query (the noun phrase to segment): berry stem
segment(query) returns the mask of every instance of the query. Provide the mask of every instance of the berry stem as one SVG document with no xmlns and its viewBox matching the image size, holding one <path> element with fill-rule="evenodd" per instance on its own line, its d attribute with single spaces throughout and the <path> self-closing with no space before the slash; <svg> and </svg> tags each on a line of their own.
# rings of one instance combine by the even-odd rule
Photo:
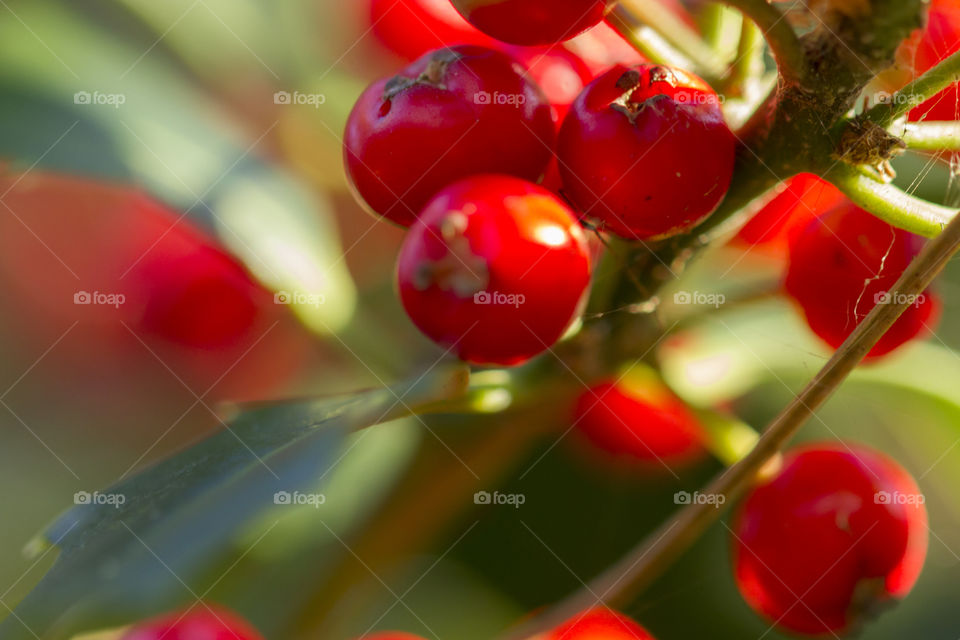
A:
<svg viewBox="0 0 960 640">
<path fill-rule="evenodd" d="M 703 77 L 705 72 L 684 53 L 674 46 L 657 30 L 645 24 L 640 24 L 633 15 L 619 5 L 607 16 L 607 23 L 645 57 L 653 62 L 697 71 Z"/>
<path fill-rule="evenodd" d="M 940 235 L 929 242 L 893 287 L 895 303 L 876 306 L 803 390 L 768 426 L 751 452 L 739 462 L 718 475 L 701 493 L 726 497 L 721 505 L 705 503 L 686 506 L 612 566 L 579 591 L 503 636 L 503 640 L 523 640 L 548 630 L 582 611 L 596 606 L 599 598 L 606 606 L 625 606 L 663 573 L 719 518 L 723 511 L 747 490 L 766 464 L 783 449 L 816 410 L 824 404 L 892 325 L 911 304 L 911 300 L 924 291 L 960 249 L 960 216 L 953 219 Z"/>
<path fill-rule="evenodd" d="M 839 164 L 825 176 L 830 181 L 858 205 L 885 221 L 897 227 L 925 237 L 934 237 L 941 233 L 945 225 L 957 218 L 957 209 L 942 206 L 911 196 L 896 186 L 879 181 L 865 174 L 856 168 L 845 164 Z"/>
<path fill-rule="evenodd" d="M 737 56 L 726 84 L 732 93 L 743 95 L 748 83 L 758 81 L 764 73 L 764 34 L 752 20 L 744 16 L 742 23 L 742 29 L 737 52 Z"/>
<path fill-rule="evenodd" d="M 933 151 L 960 151 L 960 122 L 932 122 L 906 123 L 902 139 L 911 149 Z"/>
<path fill-rule="evenodd" d="M 960 50 L 945 59 L 897 92 L 888 100 L 876 105 L 861 116 L 885 128 L 904 116 L 916 106 L 954 84 L 960 81 Z"/>
<path fill-rule="evenodd" d="M 647 0 L 620 0 L 617 16 L 628 16 L 627 23 L 647 25 L 654 28 L 670 44 L 693 62 L 693 67 L 688 67 L 712 84 L 725 75 L 726 70 L 715 50 L 706 43 L 697 32 L 658 2 Z"/>
<path fill-rule="evenodd" d="M 800 84 L 807 74 L 808 62 L 803 46 L 789 22 L 780 10 L 765 0 L 722 0 L 728 5 L 738 10 L 755 23 L 769 44 L 777 61 L 781 76 L 789 84 Z"/>
</svg>

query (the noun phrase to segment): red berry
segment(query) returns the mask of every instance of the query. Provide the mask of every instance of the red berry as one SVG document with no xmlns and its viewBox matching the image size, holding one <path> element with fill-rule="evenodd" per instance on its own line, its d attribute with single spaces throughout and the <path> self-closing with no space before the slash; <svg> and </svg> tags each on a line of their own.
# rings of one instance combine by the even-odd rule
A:
<svg viewBox="0 0 960 640">
<path fill-rule="evenodd" d="M 584 233 L 567 207 L 546 189 L 508 176 L 478 176 L 455 183 L 439 193 L 427 206 L 405 240 L 399 259 L 398 275 L 400 296 L 408 315 L 427 336 L 471 363 L 516 365 L 546 350 L 561 337 L 574 319 L 590 280 L 590 262 Z"/>
<path fill-rule="evenodd" d="M 505 50 L 528 69 L 528 77 L 543 90 L 546 97 L 554 109 L 554 117 L 559 127 L 573 102 L 593 77 L 589 68 L 578 56 L 562 47 L 510 47 Z"/>
<path fill-rule="evenodd" d="M 370 27 L 374 35 L 389 49 L 403 58 L 413 61 L 431 50 L 458 44 L 473 44 L 493 47 L 496 41 L 481 32 L 467 22 L 456 10 L 448 0 L 369 0 L 369 11 Z"/>
<path fill-rule="evenodd" d="M 130 629 L 121 640 L 263 640 L 262 636 L 249 624 L 235 615 L 222 608 L 199 604 L 187 612 L 173 613 Z"/>
<path fill-rule="evenodd" d="M 877 303 L 886 301 L 890 290 L 923 245 L 922 238 L 895 228 L 847 201 L 810 223 L 791 240 L 789 255 L 789 265 L 785 282 L 786 291 L 799 303 L 812 330 L 831 347 L 838 348 Z M 884 355 L 935 326 L 940 306 L 939 301 L 929 290 L 918 297 L 870 352 L 868 358 Z"/>
<path fill-rule="evenodd" d="M 600 22 L 613 6 L 613 0 L 452 0 L 453 4 L 468 21 L 483 32 L 499 40 L 513 44 L 524 45 L 552 44 L 572 38 Z"/>
<path fill-rule="evenodd" d="M 348 174 L 358 195 L 374 211 L 404 226 L 410 225 L 428 200 L 442 188 L 459 179 L 482 173 L 500 173 L 536 181 L 541 177 L 550 158 L 555 135 L 550 106 L 539 87 L 525 77 L 525 70 L 505 53 L 474 46 L 459 46 L 427 54 L 391 80 L 380 80 L 367 89 L 356 104 L 348 120 L 345 135 L 345 161 Z"/>
<path fill-rule="evenodd" d="M 919 577 L 926 553 L 928 536 L 926 510 L 916 482 L 894 461 L 861 445 L 850 448 L 833 443 L 800 448 L 787 455 L 778 476 L 753 490 L 742 505 L 734 523 L 733 557 L 737 584 L 743 596 L 754 609 L 790 631 L 807 634 L 839 633 L 854 630 L 864 617 L 877 612 L 879 607 L 905 597 Z"/>
<path fill-rule="evenodd" d="M 576 401 L 574 413 L 575 426 L 594 445 L 611 454 L 623 457 L 657 470 L 690 464 L 703 456 L 705 436 L 702 426 L 690 409 L 661 382 L 654 372 L 644 367 L 636 366 L 621 378 L 600 383 L 581 394 Z"/>
<path fill-rule="evenodd" d="M 544 640 L 654 640 L 653 636 L 644 628 L 629 618 L 612 610 L 601 608 L 597 608 L 582 613 L 545 635 Z"/>
<path fill-rule="evenodd" d="M 960 5 L 954 0 L 933 0 L 930 7 L 927 26 L 917 32 L 901 46 L 897 56 L 899 64 L 916 76 L 924 73 L 946 58 L 960 49 Z M 940 121 L 957 120 L 960 115 L 960 84 L 955 84 L 912 110 L 909 116 L 910 121 L 933 120 Z"/>
<path fill-rule="evenodd" d="M 812 174 L 804 173 L 791 178 L 783 184 L 782 191 L 748 222 L 740 231 L 736 239 L 742 243 L 754 246 L 765 246 L 778 251 L 785 249 L 789 238 L 797 229 L 801 229 L 814 219 L 843 201 L 844 197 L 834 186 Z"/>
<path fill-rule="evenodd" d="M 680 69 L 648 64 L 630 68 L 618 65 L 592 82 L 575 102 L 560 132 L 558 151 L 565 194 L 588 216 L 600 220 L 602 227 L 628 239 L 664 238 L 694 227 L 716 209 L 729 187 L 734 165 L 734 138 L 723 118 L 719 97 L 700 79 Z"/>
</svg>

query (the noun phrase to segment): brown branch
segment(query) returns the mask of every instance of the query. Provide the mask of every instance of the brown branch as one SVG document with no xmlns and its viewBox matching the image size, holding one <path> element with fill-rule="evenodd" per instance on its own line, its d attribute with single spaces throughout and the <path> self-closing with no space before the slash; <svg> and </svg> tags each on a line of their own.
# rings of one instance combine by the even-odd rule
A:
<svg viewBox="0 0 960 640">
<path fill-rule="evenodd" d="M 797 397 L 771 422 L 752 451 L 738 463 L 715 478 L 701 493 L 726 497 L 721 509 L 713 504 L 692 504 L 685 507 L 612 566 L 581 590 L 506 634 L 503 640 L 523 640 L 548 630 L 583 611 L 602 603 L 611 606 L 621 606 L 631 601 L 658 577 L 700 537 L 728 506 L 748 489 L 763 466 L 787 444 L 807 420 L 833 393 L 907 308 L 911 300 L 926 289 L 960 247 L 960 216 L 956 216 L 938 237 L 931 240 L 894 286 L 892 300 L 901 301 L 897 304 L 878 304 Z"/>
</svg>

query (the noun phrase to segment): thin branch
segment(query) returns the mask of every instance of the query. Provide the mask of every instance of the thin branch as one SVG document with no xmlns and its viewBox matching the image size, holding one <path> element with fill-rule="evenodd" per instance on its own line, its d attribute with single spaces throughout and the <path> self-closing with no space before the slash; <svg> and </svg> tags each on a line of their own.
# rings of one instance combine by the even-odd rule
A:
<svg viewBox="0 0 960 640">
<path fill-rule="evenodd" d="M 874 106 L 864 114 L 865 118 L 885 128 L 889 127 L 892 123 L 926 100 L 935 96 L 943 90 L 960 81 L 960 50 L 945 59 L 896 93 L 888 100 Z"/>
<path fill-rule="evenodd" d="M 878 304 L 797 397 L 771 422 L 752 451 L 740 462 L 719 475 L 702 493 L 726 498 L 721 505 L 703 503 L 688 505 L 615 564 L 578 592 L 504 636 L 505 640 L 523 640 L 548 630 L 586 609 L 598 605 L 595 593 L 609 606 L 624 606 L 654 581 L 704 533 L 736 499 L 746 492 L 768 461 L 784 448 L 808 419 L 834 392 L 907 308 L 915 297 L 925 290 L 960 248 L 960 217 L 955 217 L 938 237 L 930 241 L 893 287 L 891 299 L 898 302 L 894 304 Z"/>
<path fill-rule="evenodd" d="M 927 121 L 919 123 L 907 123 L 902 138 L 909 148 L 917 150 L 940 151 L 960 151 L 960 122 L 951 122 Z"/>
<path fill-rule="evenodd" d="M 631 14 L 618 5 L 607 17 L 607 23 L 624 37 L 635 49 L 652 62 L 692 70 L 702 77 L 705 73 L 688 57 L 664 38 L 658 31 L 647 25 L 639 24 Z"/>
<path fill-rule="evenodd" d="M 780 73 L 788 84 L 800 84 L 807 74 L 808 62 L 803 46 L 793 28 L 782 12 L 765 0 L 722 0 L 726 4 L 740 11 L 757 25 L 769 44 L 777 61 Z"/>
<path fill-rule="evenodd" d="M 758 79 L 764 74 L 764 36 L 759 27 L 748 17 L 744 16 L 738 48 L 737 57 L 727 82 L 727 86 L 742 94 L 744 88 L 749 81 Z"/>
<path fill-rule="evenodd" d="M 896 227 L 927 237 L 937 236 L 945 226 L 957 217 L 958 210 L 937 205 L 910 195 L 894 185 L 881 182 L 866 175 L 849 165 L 841 164 L 825 176 L 830 181 L 859 206 Z"/>
</svg>

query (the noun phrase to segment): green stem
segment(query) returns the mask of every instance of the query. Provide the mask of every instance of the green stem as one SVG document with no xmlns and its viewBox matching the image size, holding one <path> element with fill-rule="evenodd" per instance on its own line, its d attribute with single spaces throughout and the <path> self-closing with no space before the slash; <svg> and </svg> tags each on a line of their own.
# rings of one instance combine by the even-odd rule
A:
<svg viewBox="0 0 960 640">
<path fill-rule="evenodd" d="M 755 23 L 767 40 L 776 59 L 781 75 L 788 84 L 800 84 L 807 75 L 808 63 L 803 46 L 789 22 L 780 10 L 765 0 L 723 0 L 726 4 L 738 10 Z"/>
<path fill-rule="evenodd" d="M 938 151 L 960 151 L 960 122 L 939 122 L 931 121 L 919 123 L 907 123 L 902 138 L 909 148 L 917 150 Z"/>
<path fill-rule="evenodd" d="M 682 52 L 671 44 L 656 30 L 646 25 L 638 24 L 633 16 L 618 6 L 607 18 L 607 23 L 621 34 L 635 49 L 652 62 L 677 67 L 698 71 L 696 64 Z"/>
<path fill-rule="evenodd" d="M 698 21 L 704 41 L 714 50 L 719 51 L 723 48 L 724 38 L 726 30 L 726 9 L 720 2 L 713 2 L 704 7 L 701 12 Z"/>
<path fill-rule="evenodd" d="M 750 82 L 761 77 L 765 67 L 763 58 L 764 54 L 764 39 L 762 31 L 754 22 L 745 16 L 743 21 L 736 59 L 730 76 L 727 85 L 732 91 L 741 95 L 744 93 L 744 87 Z"/>
<path fill-rule="evenodd" d="M 865 118 L 885 128 L 889 127 L 892 123 L 926 100 L 935 96 L 943 90 L 960 81 L 960 50 L 945 59 L 896 93 L 889 100 L 874 106 L 864 114 Z"/>
<path fill-rule="evenodd" d="M 880 182 L 862 173 L 852 166 L 840 164 L 828 173 L 825 177 L 841 190 L 858 205 L 894 226 L 922 236 L 936 237 L 949 222 L 957 217 L 958 210 L 937 205 L 910 195 L 893 185 Z"/>
<path fill-rule="evenodd" d="M 739 462 L 720 474 L 703 490 L 703 494 L 725 498 L 717 504 L 692 504 L 685 507 L 612 566 L 576 593 L 524 623 L 503 637 L 507 640 L 521 640 L 533 637 L 602 602 L 613 607 L 625 605 L 657 578 L 709 528 L 733 502 L 747 491 L 765 465 L 783 449 L 805 423 L 830 397 L 909 306 L 914 298 L 926 289 L 960 248 L 960 217 L 956 217 L 940 235 L 930 242 L 911 264 L 891 290 L 897 294 L 895 304 L 875 305 L 873 309 L 804 389 L 768 426 L 753 449 Z"/>
<path fill-rule="evenodd" d="M 725 65 L 719 60 L 715 51 L 705 43 L 697 32 L 660 3 L 649 0 L 621 0 L 615 13 L 624 23 L 638 26 L 645 25 L 653 29 L 670 45 L 693 64 L 685 68 L 692 70 L 712 84 L 719 80 L 726 72 Z"/>
</svg>

